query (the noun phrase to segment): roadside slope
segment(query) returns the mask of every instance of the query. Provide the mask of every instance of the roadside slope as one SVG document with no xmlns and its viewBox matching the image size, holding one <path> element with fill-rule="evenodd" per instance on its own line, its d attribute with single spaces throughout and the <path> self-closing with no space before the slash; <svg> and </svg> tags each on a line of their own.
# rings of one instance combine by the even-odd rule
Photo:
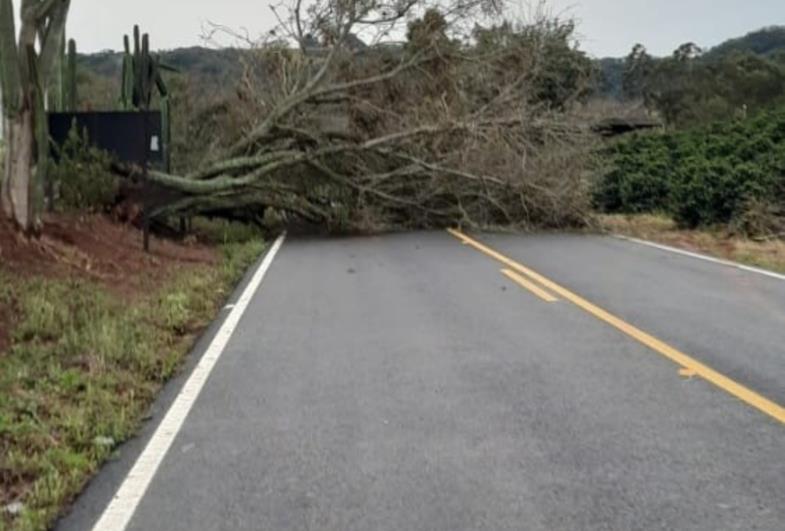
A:
<svg viewBox="0 0 785 531">
<path fill-rule="evenodd" d="M 0 529 L 46 529 L 120 443 L 135 433 L 144 412 L 162 384 L 176 373 L 195 336 L 214 318 L 218 305 L 247 265 L 262 251 L 260 240 L 220 247 L 193 241 L 186 243 L 153 239 L 151 255 L 141 251 L 141 234 L 130 226 L 117 224 L 105 216 L 54 216 L 48 220 L 42 238 L 29 240 L 20 236 L 4 222 L 0 222 L 0 399 Z"/>
</svg>

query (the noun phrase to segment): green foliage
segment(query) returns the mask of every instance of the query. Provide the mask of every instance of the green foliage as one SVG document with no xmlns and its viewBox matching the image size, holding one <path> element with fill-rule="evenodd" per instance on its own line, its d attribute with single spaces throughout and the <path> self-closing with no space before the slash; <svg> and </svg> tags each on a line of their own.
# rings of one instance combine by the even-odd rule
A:
<svg viewBox="0 0 785 531">
<path fill-rule="evenodd" d="M 750 54 L 735 53 L 710 61 L 694 58 L 673 57 L 659 61 L 645 81 L 644 97 L 648 106 L 659 111 L 667 123 L 679 127 L 692 126 L 732 116 L 743 117 L 785 102 L 785 66 L 764 57 Z"/>
<path fill-rule="evenodd" d="M 663 212 L 670 214 L 682 225 L 690 227 L 737 222 L 748 214 L 751 201 L 760 212 L 759 202 L 785 206 L 785 108 L 741 120 L 721 122 L 701 128 L 673 133 L 637 136 L 616 145 L 606 151 L 612 166 L 594 189 L 595 205 L 606 212 L 630 213 Z M 761 222 L 745 223 L 752 226 Z"/>
<path fill-rule="evenodd" d="M 597 69 L 594 89 L 596 94 L 617 99 L 642 100 L 650 110 L 658 112 L 670 126 L 679 128 L 692 127 L 733 116 L 742 117 L 785 103 L 785 27 L 764 28 L 739 39 L 730 40 L 705 52 L 693 43 L 686 43 L 678 47 L 670 57 L 657 58 L 649 55 L 643 45 L 637 43 L 625 59 L 603 59 L 596 63 Z"/>
<path fill-rule="evenodd" d="M 645 47 L 641 44 L 636 44 L 630 53 L 625 59 L 623 65 L 623 71 L 621 77 L 621 86 L 623 96 L 628 99 L 638 99 L 644 96 L 647 81 L 651 75 L 655 65 L 655 61 L 648 53 Z"/>
<path fill-rule="evenodd" d="M 92 281 L 16 278 L 0 270 L 0 303 L 14 307 L 16 317 L 9 350 L 0 354 L 0 471 L 0 502 L 21 501 L 24 509 L 17 518 L 0 513 L 0 529 L 48 529 L 53 519 L 83 487 L 90 476 L 121 442 L 132 436 L 158 388 L 174 374 L 191 343 L 193 332 L 209 322 L 229 290 L 263 249 L 263 243 L 258 239 L 224 247 L 224 261 L 216 266 L 183 269 L 155 294 L 131 304 Z"/>
<path fill-rule="evenodd" d="M 252 51 L 229 48 L 215 49 L 199 47 L 191 47 L 159 52 L 161 63 L 170 65 L 194 80 L 194 85 L 206 94 L 229 95 L 233 93 L 243 74 L 243 63 L 252 57 Z M 99 53 L 79 55 L 79 70 L 90 72 L 96 77 L 112 83 L 115 91 L 115 104 L 116 94 L 122 90 L 120 81 L 123 77 L 124 53 L 120 52 L 105 51 Z M 129 101 L 133 86 L 133 81 L 126 89 Z M 90 87 L 80 87 L 81 91 L 89 91 Z M 131 46 L 130 41 L 128 48 L 130 54 Z"/>
<path fill-rule="evenodd" d="M 761 55 L 772 56 L 779 52 L 785 51 L 785 26 L 773 26 L 752 32 L 742 37 L 729 40 L 711 49 L 707 54 L 707 58 L 711 59 L 740 52 L 757 54 Z"/>
<path fill-rule="evenodd" d="M 204 241 L 210 244 L 223 245 L 243 244 L 247 242 L 259 239 L 262 235 L 259 228 L 250 224 L 218 218 L 195 217 L 192 221 L 192 231 L 199 236 L 200 241 Z"/>
<path fill-rule="evenodd" d="M 85 133 L 81 135 L 76 128 L 72 128 L 68 137 L 60 149 L 58 162 L 54 165 L 51 171 L 51 176 L 59 193 L 59 199 L 56 203 L 58 207 L 67 210 L 76 210 L 99 211 L 112 204 L 116 196 L 118 184 L 116 178 L 110 170 L 111 159 L 106 153 L 90 145 Z"/>
</svg>

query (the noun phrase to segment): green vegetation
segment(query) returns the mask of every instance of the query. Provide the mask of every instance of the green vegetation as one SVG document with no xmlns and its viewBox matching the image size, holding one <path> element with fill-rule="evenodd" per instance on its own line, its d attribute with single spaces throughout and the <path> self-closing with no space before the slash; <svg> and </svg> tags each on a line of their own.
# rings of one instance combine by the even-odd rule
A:
<svg viewBox="0 0 785 531">
<path fill-rule="evenodd" d="M 648 56 L 644 49 L 639 49 L 627 59 L 624 86 L 626 95 L 631 98 L 642 98 L 647 107 L 660 113 L 668 124 L 679 128 L 690 127 L 731 116 L 741 118 L 785 102 L 785 62 L 754 54 L 737 52 L 720 56 L 710 60 L 703 57 L 699 48 L 692 44 L 686 44 L 681 47 L 669 58 L 655 60 Z"/>
<path fill-rule="evenodd" d="M 0 304 L 14 309 L 15 317 L 9 349 L 0 358 L 0 503 L 21 500 L 19 515 L 0 514 L 0 527 L 23 530 L 47 528 L 60 511 L 82 488 L 89 477 L 122 441 L 133 435 L 159 387 L 176 372 L 182 358 L 191 346 L 193 334 L 210 320 L 234 283 L 262 250 L 262 242 L 256 239 L 224 246 L 224 258 L 220 265 L 179 269 L 177 275 L 145 297 L 131 303 L 93 281 L 46 278 L 19 278 L 0 271 Z"/>
<path fill-rule="evenodd" d="M 231 246 L 243 243 L 258 238 L 259 230 L 256 226 L 240 222 L 217 218 L 215 219 L 209 219 L 202 217 L 197 217 L 192 220 L 191 230 L 199 235 L 208 241 L 227 246 Z"/>
<path fill-rule="evenodd" d="M 612 167 L 597 184 L 594 195 L 595 205 L 605 212 L 627 213 L 660 212 L 671 215 L 682 226 L 691 227 L 733 223 L 740 230 L 749 233 L 773 231 L 779 227 L 785 199 L 785 107 L 742 120 L 731 120 L 681 132 L 635 136 L 606 150 Z"/>
<path fill-rule="evenodd" d="M 744 53 L 750 53 L 769 56 L 774 56 L 785 52 L 785 26 L 773 26 L 748 33 L 743 37 L 731 39 L 711 49 L 706 55 L 708 59 L 739 52 Z"/>
<path fill-rule="evenodd" d="M 52 165 L 50 175 L 57 194 L 56 206 L 63 210 L 99 211 L 113 204 L 117 194 L 118 186 L 117 178 L 111 172 L 111 159 L 108 154 L 91 146 L 85 134 L 81 134 L 73 127 L 59 151 L 57 163 Z"/>
<path fill-rule="evenodd" d="M 176 69 L 191 80 L 191 84 L 205 94 L 220 96 L 226 96 L 232 94 L 242 77 L 244 63 L 253 60 L 252 52 L 238 49 L 213 49 L 201 47 L 188 47 L 157 53 L 160 62 Z M 78 64 L 80 75 L 79 83 L 80 97 L 84 97 L 84 101 L 89 101 L 92 108 L 107 110 L 115 108 L 117 101 L 117 94 L 121 92 L 121 81 L 123 77 L 123 52 L 104 51 L 99 53 L 80 55 Z M 173 95 L 177 94 L 177 90 L 171 90 Z M 168 85 L 171 79 L 165 79 Z"/>
<path fill-rule="evenodd" d="M 680 46 L 669 56 L 660 58 L 649 55 L 644 45 L 636 44 L 625 59 L 607 58 L 595 62 L 596 76 L 594 91 L 597 96 L 631 102 L 642 101 L 648 110 L 657 113 L 670 127 L 687 128 L 730 117 L 742 118 L 785 102 L 785 27 L 770 27 L 751 33 L 744 37 L 730 40 L 707 51 L 690 42 Z"/>
</svg>

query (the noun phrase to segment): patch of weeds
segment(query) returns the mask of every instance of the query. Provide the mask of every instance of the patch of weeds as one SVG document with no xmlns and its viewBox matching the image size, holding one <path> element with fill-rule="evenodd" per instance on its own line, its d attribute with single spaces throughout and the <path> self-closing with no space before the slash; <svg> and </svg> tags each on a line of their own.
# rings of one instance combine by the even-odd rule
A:
<svg viewBox="0 0 785 531">
<path fill-rule="evenodd" d="M 692 230 L 679 228 L 674 221 L 666 216 L 660 215 L 638 214 L 634 215 L 600 215 L 597 219 L 597 226 L 604 231 L 617 234 L 640 238 L 691 251 L 699 252 L 748 265 L 785 273 L 785 241 L 777 238 L 754 240 L 730 231 L 726 228 L 704 228 Z"/>
<path fill-rule="evenodd" d="M 69 504 L 117 445 L 133 435 L 160 386 L 175 373 L 192 344 L 194 335 L 212 319 L 231 288 L 264 248 L 260 239 L 225 245 L 223 263 L 213 266 L 199 266 L 178 270 L 176 277 L 146 298 L 130 305 L 95 282 L 81 280 L 19 279 L 0 271 L 0 304 L 15 311 L 10 348 L 0 356 L 0 507 L 20 501 L 22 509 L 17 515 L 0 514 L 0 529 L 35 530 L 48 528 L 63 508 Z"/>
<path fill-rule="evenodd" d="M 108 154 L 90 145 L 86 132 L 81 133 L 73 126 L 66 140 L 58 151 L 57 163 L 52 165 L 50 172 L 58 197 L 57 206 L 67 210 L 98 212 L 102 210 L 113 203 L 118 191 L 118 181 L 110 170 L 111 159 Z"/>
<path fill-rule="evenodd" d="M 260 256 L 264 248 L 264 244 L 262 240 L 250 240 L 245 243 L 230 243 L 223 246 L 223 258 L 221 272 L 225 284 L 233 282 L 239 279 L 251 263 Z"/>
<path fill-rule="evenodd" d="M 200 239 L 209 243 L 222 245 L 231 244 L 244 243 L 262 239 L 263 234 L 260 228 L 252 225 L 218 218 L 214 219 L 202 217 L 195 217 L 192 221 L 192 231 L 198 235 Z"/>
</svg>

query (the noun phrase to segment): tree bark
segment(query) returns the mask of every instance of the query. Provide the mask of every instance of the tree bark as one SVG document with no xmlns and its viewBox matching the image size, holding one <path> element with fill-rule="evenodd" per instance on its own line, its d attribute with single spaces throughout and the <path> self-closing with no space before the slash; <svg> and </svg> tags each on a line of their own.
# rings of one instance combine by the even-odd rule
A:
<svg viewBox="0 0 785 531">
<path fill-rule="evenodd" d="M 29 231 L 36 226 L 35 206 L 36 200 L 35 179 L 31 177 L 35 174 L 35 125 L 32 111 L 28 109 L 19 112 L 14 117 L 5 119 L 7 147 L 4 165 L 4 178 L 0 192 L 3 212 L 18 225 L 21 230 Z"/>
</svg>

